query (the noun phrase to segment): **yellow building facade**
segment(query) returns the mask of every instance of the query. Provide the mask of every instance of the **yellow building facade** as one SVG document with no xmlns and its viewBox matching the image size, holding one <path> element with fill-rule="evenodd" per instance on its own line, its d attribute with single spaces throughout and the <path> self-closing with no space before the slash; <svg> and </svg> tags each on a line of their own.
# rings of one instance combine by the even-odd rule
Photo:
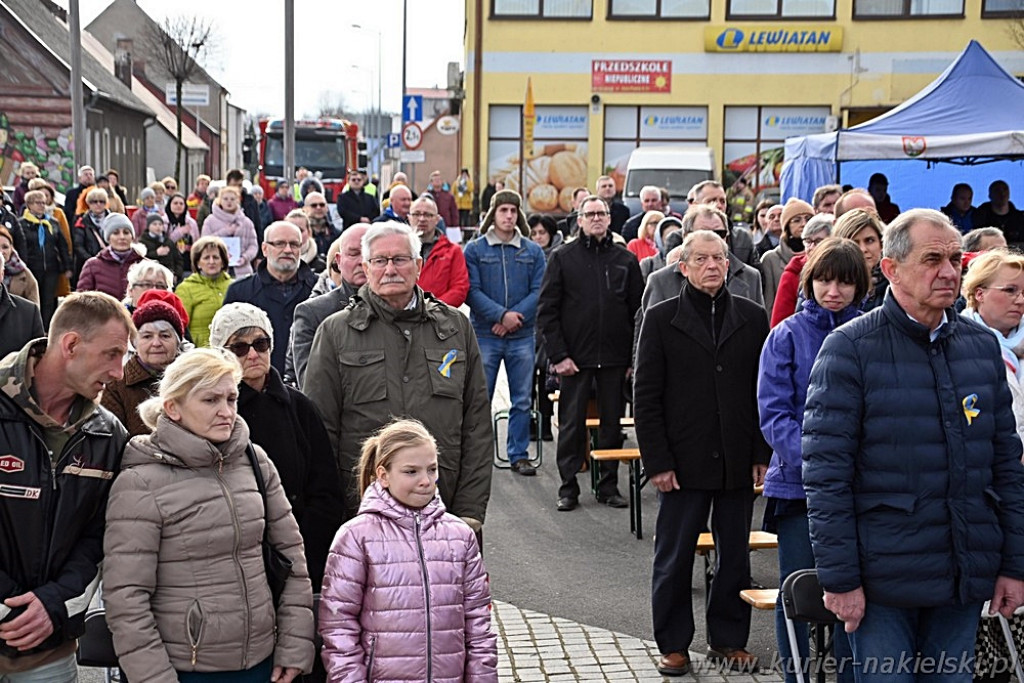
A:
<svg viewBox="0 0 1024 683">
<path fill-rule="evenodd" d="M 527 195 L 531 211 L 565 211 L 572 186 L 594 186 L 597 177 L 608 172 L 621 183 L 629 153 L 640 145 L 681 144 L 705 145 L 713 148 L 719 177 L 728 183 L 742 176 L 757 190 L 777 184 L 785 138 L 855 125 L 897 106 L 937 77 L 974 38 L 1015 75 L 1024 74 L 1024 55 L 1011 30 L 1024 8 L 1024 0 L 466 0 L 466 97 L 462 112 L 462 165 L 472 169 L 480 185 L 498 179 Z M 529 81 L 536 110 L 532 148 L 524 143 L 522 116 Z"/>
</svg>

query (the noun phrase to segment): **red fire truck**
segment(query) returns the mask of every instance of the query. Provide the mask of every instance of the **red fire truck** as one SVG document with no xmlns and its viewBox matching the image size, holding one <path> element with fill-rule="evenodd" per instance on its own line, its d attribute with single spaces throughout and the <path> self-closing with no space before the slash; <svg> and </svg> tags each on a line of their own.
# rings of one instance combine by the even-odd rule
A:
<svg viewBox="0 0 1024 683">
<path fill-rule="evenodd" d="M 324 186 L 328 202 L 334 202 L 346 184 L 348 171 L 365 166 L 365 144 L 359 141 L 358 127 L 355 123 L 341 119 L 316 119 L 295 121 L 295 168 L 304 167 L 317 177 Z M 283 119 L 261 119 L 259 123 L 258 166 L 259 182 L 268 198 L 273 196 L 275 183 L 284 177 Z"/>
</svg>

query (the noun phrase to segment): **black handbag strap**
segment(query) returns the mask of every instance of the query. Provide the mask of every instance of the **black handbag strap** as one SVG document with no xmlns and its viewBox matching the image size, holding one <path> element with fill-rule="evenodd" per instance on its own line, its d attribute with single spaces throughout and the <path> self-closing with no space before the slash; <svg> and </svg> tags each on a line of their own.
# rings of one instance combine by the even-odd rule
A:
<svg viewBox="0 0 1024 683">
<path fill-rule="evenodd" d="M 246 447 L 246 454 L 254 471 L 257 487 L 263 501 L 264 509 L 265 525 L 263 537 L 263 542 L 268 542 L 269 520 L 267 520 L 268 509 L 267 508 L 267 495 L 266 486 L 254 447 L 250 441 Z"/>
</svg>

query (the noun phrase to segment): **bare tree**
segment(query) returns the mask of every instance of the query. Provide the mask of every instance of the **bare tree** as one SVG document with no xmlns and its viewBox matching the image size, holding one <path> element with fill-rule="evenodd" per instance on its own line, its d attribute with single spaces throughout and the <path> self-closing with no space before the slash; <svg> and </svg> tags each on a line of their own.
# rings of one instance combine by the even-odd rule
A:
<svg viewBox="0 0 1024 683">
<path fill-rule="evenodd" d="M 330 90 L 324 90 L 319 93 L 317 104 L 317 118 L 351 118 L 351 114 L 346 103 L 344 94 L 338 91 Z"/>
<path fill-rule="evenodd" d="M 174 179 L 181 180 L 181 169 L 184 146 L 182 139 L 182 101 L 183 85 L 201 71 L 201 65 L 211 50 L 213 38 L 211 21 L 198 16 L 180 15 L 166 18 L 162 25 L 151 24 L 149 38 L 151 59 L 155 60 L 169 75 L 175 84 L 176 102 L 177 147 Z"/>
</svg>

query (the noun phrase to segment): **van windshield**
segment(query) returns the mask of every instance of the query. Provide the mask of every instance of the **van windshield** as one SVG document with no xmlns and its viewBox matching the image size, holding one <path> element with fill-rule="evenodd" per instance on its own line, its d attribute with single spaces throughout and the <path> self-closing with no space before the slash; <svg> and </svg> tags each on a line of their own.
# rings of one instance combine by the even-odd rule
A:
<svg viewBox="0 0 1024 683">
<path fill-rule="evenodd" d="M 692 186 L 704 180 L 711 179 L 711 172 L 692 169 L 631 169 L 628 175 L 626 185 L 623 192 L 624 197 L 639 197 L 640 191 L 646 184 L 664 188 L 668 190 L 670 197 L 684 198 Z"/>
</svg>

